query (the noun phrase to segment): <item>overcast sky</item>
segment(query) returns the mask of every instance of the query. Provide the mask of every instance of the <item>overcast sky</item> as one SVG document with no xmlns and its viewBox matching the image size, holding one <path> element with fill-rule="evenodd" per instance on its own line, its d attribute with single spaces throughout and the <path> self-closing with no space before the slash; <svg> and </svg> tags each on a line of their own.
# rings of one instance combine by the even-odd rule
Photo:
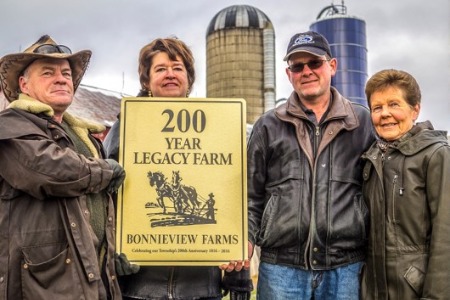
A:
<svg viewBox="0 0 450 300">
<path fill-rule="evenodd" d="M 322 9 L 332 3 L 340 6 L 342 1 L 308 0 L 178 0 L 166 1 L 144 0 L 81 0 L 67 1 L 45 0 L 0 0 L 0 56 L 10 53 L 22 51 L 44 34 L 49 34 L 57 43 L 67 45 L 74 51 L 89 49 L 93 51 L 91 65 L 81 83 L 133 95 L 137 94 L 139 87 L 137 71 L 137 59 L 140 48 L 156 37 L 176 36 L 184 41 L 192 48 L 196 61 L 197 79 L 190 97 L 206 97 L 205 75 L 206 29 L 216 13 L 229 6 L 244 4 L 254 6 L 266 14 L 274 26 L 276 47 L 276 99 L 287 97 L 292 90 L 284 71 L 286 64 L 283 59 L 288 41 L 293 34 L 308 30 Z M 366 21 L 369 76 L 384 68 L 396 68 L 410 72 L 418 81 L 422 90 L 422 109 L 418 121 L 431 120 L 436 128 L 450 131 L 450 9 L 448 0 L 423 1 L 419 0 L 346 0 L 347 14 Z"/>
</svg>

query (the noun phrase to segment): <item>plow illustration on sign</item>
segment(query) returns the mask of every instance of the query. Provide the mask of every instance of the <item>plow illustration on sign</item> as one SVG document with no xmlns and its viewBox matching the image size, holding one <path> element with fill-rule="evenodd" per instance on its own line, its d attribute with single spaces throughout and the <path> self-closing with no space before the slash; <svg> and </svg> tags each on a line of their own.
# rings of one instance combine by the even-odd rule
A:
<svg viewBox="0 0 450 300">
<path fill-rule="evenodd" d="M 156 202 L 147 202 L 144 207 L 152 211 L 146 214 L 150 217 L 150 227 L 165 226 L 179 226 L 201 224 L 216 224 L 215 214 L 216 214 L 214 194 L 210 192 L 207 199 L 198 194 L 196 188 L 182 183 L 182 178 L 179 171 L 172 171 L 172 178 L 170 183 L 167 177 L 160 171 L 153 172 L 149 171 L 147 174 L 150 186 L 156 190 Z"/>
</svg>

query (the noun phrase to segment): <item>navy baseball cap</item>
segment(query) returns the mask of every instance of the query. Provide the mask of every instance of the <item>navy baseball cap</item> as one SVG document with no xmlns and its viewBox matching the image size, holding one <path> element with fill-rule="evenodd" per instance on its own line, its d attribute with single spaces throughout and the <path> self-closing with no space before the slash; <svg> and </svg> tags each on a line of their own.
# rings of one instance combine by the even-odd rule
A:
<svg viewBox="0 0 450 300">
<path fill-rule="evenodd" d="M 296 34 L 291 38 L 287 49 L 287 53 L 285 57 L 284 56 L 284 61 L 287 61 L 292 54 L 300 52 L 304 52 L 319 56 L 327 55 L 332 58 L 330 47 L 326 38 L 322 35 L 316 32 L 312 31 L 307 32 L 301 33 Z"/>
</svg>

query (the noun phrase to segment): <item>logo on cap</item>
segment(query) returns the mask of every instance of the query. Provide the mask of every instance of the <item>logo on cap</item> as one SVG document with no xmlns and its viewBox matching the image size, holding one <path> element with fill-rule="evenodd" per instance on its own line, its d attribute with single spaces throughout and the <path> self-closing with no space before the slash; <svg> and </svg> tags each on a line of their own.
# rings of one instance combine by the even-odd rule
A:
<svg viewBox="0 0 450 300">
<path fill-rule="evenodd" d="M 305 36 L 300 36 L 295 40 L 293 45 L 291 46 L 295 46 L 305 44 L 309 44 L 314 43 L 313 37 L 309 35 L 303 35 Z"/>
</svg>

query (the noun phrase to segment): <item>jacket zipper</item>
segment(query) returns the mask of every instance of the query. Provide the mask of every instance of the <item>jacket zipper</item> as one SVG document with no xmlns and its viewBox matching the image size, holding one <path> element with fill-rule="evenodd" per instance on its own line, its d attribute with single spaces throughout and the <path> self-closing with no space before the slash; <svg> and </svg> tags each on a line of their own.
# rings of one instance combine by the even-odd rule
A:
<svg viewBox="0 0 450 300">
<path fill-rule="evenodd" d="M 174 267 L 171 267 L 170 270 L 170 274 L 168 284 L 168 299 L 174 299 L 173 291 L 174 289 L 173 279 L 174 275 Z"/>
<path fill-rule="evenodd" d="M 313 244 L 312 240 L 314 235 L 315 225 L 315 207 L 316 189 L 315 191 L 316 175 L 317 154 L 318 148 L 318 138 L 320 135 L 320 126 L 315 126 L 315 135 L 313 149 L 314 159 L 314 163 L 312 172 L 313 172 L 312 190 L 311 211 L 310 227 L 309 234 L 306 247 L 307 251 L 305 251 L 305 257 L 304 257 L 306 265 L 306 269 L 314 269 L 313 256 L 313 250 L 312 252 Z"/>
<path fill-rule="evenodd" d="M 397 183 L 398 175 L 395 175 L 393 179 L 392 199 L 392 210 L 393 222 L 396 222 L 395 208 L 395 204 L 396 200 L 395 195 L 396 187 Z"/>
<path fill-rule="evenodd" d="M 317 157 L 318 147 L 319 149 L 319 144 L 318 140 L 320 136 L 320 128 L 319 126 L 315 126 L 315 136 L 313 148 L 314 161 L 316 161 Z"/>
</svg>

